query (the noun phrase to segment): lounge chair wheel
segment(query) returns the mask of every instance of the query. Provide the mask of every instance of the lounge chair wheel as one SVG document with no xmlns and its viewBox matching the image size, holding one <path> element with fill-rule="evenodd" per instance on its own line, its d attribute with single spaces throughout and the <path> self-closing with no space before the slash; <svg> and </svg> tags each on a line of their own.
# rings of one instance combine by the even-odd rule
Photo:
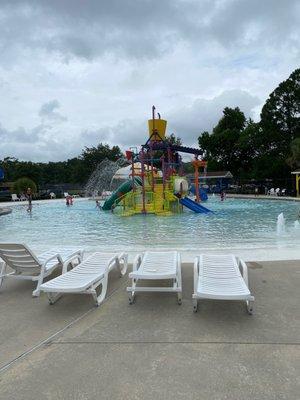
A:
<svg viewBox="0 0 300 400">
<path fill-rule="evenodd" d="M 197 299 L 193 299 L 193 312 L 196 313 L 198 309 L 198 303 Z"/>
<path fill-rule="evenodd" d="M 246 309 L 247 307 L 247 312 L 249 315 L 253 315 L 253 305 L 251 303 L 247 302 Z"/>
<path fill-rule="evenodd" d="M 178 294 L 178 298 L 177 302 L 178 300 L 178 305 L 181 305 L 182 303 L 182 298 L 181 294 Z"/>
</svg>

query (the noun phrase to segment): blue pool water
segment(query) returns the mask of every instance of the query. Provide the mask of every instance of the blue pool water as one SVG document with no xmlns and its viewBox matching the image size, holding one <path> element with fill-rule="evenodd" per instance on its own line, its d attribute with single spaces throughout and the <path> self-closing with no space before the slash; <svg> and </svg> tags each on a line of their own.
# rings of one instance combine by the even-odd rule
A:
<svg viewBox="0 0 300 400">
<path fill-rule="evenodd" d="M 170 217 L 158 217 L 149 215 L 145 216 L 121 217 L 96 209 L 94 201 L 84 200 L 75 200 L 74 206 L 66 207 L 63 201 L 55 201 L 42 204 L 33 204 L 33 210 L 31 215 L 26 212 L 26 205 L 14 205 L 12 214 L 0 217 L 0 241 L 24 242 L 31 246 L 38 251 L 48 249 L 53 246 L 72 245 L 79 245 L 90 251 L 98 250 L 119 249 L 130 251 L 138 251 L 153 247 L 161 249 L 177 249 L 187 251 L 234 249 L 253 249 L 284 248 L 300 248 L 300 230 L 294 227 L 294 221 L 299 217 L 300 203 L 285 201 L 231 199 L 221 202 L 219 197 L 211 198 L 205 205 L 216 213 L 207 215 L 195 214 L 187 209 L 183 214 Z M 276 233 L 276 225 L 277 215 L 283 211 L 286 221 L 286 232 L 279 237 Z"/>
</svg>

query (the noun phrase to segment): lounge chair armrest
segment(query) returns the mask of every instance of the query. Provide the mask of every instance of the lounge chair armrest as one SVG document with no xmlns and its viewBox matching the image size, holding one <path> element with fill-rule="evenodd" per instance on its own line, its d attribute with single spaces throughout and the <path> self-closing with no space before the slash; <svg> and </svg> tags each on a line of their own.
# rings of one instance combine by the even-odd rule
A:
<svg viewBox="0 0 300 400">
<path fill-rule="evenodd" d="M 133 264 L 133 271 L 137 271 L 139 268 L 141 264 L 143 256 L 141 255 L 143 254 L 138 254 L 135 258 Z"/>
<path fill-rule="evenodd" d="M 42 266 L 42 270 L 44 267 L 44 270 L 48 262 L 54 260 L 52 259 L 57 259 L 59 263 L 63 264 L 63 261 L 59 253 L 58 253 L 54 255 L 53 255 L 44 261 L 43 260 Z"/>
<path fill-rule="evenodd" d="M 198 284 L 199 270 L 199 266 L 200 258 L 197 256 L 194 260 L 194 293 L 196 293 Z"/>
<path fill-rule="evenodd" d="M 68 272 L 67 266 L 73 261 L 77 259 L 79 262 L 80 264 L 83 260 L 83 255 L 84 251 L 82 250 L 80 250 L 77 252 L 67 259 L 66 259 L 64 263 L 61 264 L 63 264 L 62 273 L 63 274 L 67 272 Z"/>
<path fill-rule="evenodd" d="M 44 278 L 46 274 L 46 267 L 48 262 L 54 259 L 58 259 L 58 263 L 63 264 L 60 256 L 58 253 L 53 255 L 41 263 L 41 271 L 38 280 L 38 282 L 36 290 L 33 291 L 33 296 L 39 296 L 40 292 L 40 286 L 43 282 Z"/>
<path fill-rule="evenodd" d="M 249 285 L 248 284 L 248 268 L 245 262 L 241 259 L 239 259 L 239 263 L 238 264 L 241 270 L 242 275 L 245 282 L 248 288 Z"/>
</svg>

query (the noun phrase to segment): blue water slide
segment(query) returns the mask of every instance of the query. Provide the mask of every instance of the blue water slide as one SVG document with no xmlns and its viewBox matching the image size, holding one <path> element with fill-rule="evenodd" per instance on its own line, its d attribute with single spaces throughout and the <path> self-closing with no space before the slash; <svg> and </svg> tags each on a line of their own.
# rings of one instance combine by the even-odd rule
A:
<svg viewBox="0 0 300 400">
<path fill-rule="evenodd" d="M 208 199 L 207 193 L 205 189 L 201 187 L 199 189 L 199 194 L 201 201 L 207 201 Z M 194 184 L 192 184 L 190 188 L 190 192 L 195 195 L 196 195 L 196 189 Z"/>
<path fill-rule="evenodd" d="M 185 198 L 180 199 L 180 203 L 191 210 L 197 213 L 204 213 L 209 214 L 207 213 L 212 213 L 214 212 L 205 207 L 188 198 L 189 197 L 185 197 Z"/>
</svg>

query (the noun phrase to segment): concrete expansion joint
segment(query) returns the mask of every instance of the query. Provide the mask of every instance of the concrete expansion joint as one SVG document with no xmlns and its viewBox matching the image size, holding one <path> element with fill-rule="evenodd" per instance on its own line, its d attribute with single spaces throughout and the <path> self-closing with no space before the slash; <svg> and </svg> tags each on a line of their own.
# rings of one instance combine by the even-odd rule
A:
<svg viewBox="0 0 300 400">
<path fill-rule="evenodd" d="M 205 345 L 209 344 L 220 345 L 247 345 L 245 346 L 252 345 L 258 345 L 289 346 L 296 346 L 300 345 L 300 342 L 253 342 L 231 341 L 102 341 L 96 340 L 98 341 L 92 340 L 70 340 L 68 341 L 52 341 L 51 344 L 64 345 L 69 345 L 76 344 L 80 345 L 85 344 L 103 344 L 120 345 L 145 344 L 143 345 L 164 344 L 192 344 Z"/>
</svg>

